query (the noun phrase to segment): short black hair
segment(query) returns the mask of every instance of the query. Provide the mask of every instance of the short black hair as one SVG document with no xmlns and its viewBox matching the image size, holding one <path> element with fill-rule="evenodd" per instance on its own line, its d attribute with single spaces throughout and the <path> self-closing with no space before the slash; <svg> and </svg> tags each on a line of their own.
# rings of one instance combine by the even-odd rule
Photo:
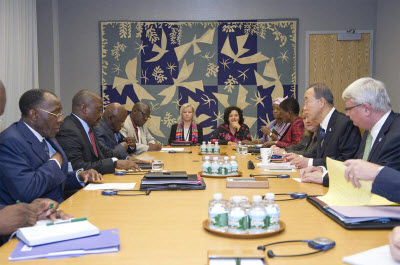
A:
<svg viewBox="0 0 400 265">
<path fill-rule="evenodd" d="M 299 114 L 300 108 L 299 104 L 297 100 L 293 98 L 288 98 L 281 102 L 280 106 L 279 104 L 280 109 L 281 109 L 286 112 L 291 112 L 297 115 Z"/>
<path fill-rule="evenodd" d="M 224 114 L 224 122 L 225 124 L 229 124 L 229 114 L 234 110 L 236 110 L 238 112 L 239 116 L 239 124 L 243 124 L 244 123 L 243 112 L 239 107 L 235 106 L 229 106 L 229 107 L 225 109 Z"/>
<path fill-rule="evenodd" d="M 36 108 L 43 102 L 44 96 L 47 92 L 55 96 L 52 92 L 42 89 L 32 89 L 27 91 L 20 97 L 19 103 L 19 107 L 21 112 L 22 117 L 27 117 L 30 110 Z"/>
</svg>

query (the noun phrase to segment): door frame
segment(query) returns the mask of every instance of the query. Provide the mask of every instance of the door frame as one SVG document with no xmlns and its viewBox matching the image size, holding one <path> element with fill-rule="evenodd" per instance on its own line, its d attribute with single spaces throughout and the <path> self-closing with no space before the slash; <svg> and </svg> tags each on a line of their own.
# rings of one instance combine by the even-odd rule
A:
<svg viewBox="0 0 400 265">
<path fill-rule="evenodd" d="M 305 53 L 306 57 L 305 74 L 305 85 L 304 90 L 308 89 L 309 83 L 309 45 L 310 35 L 334 34 L 347 33 L 346 31 L 345 31 L 306 31 L 306 42 Z M 373 30 L 356 30 L 355 33 L 369 33 L 370 35 L 370 59 L 369 72 L 369 76 L 372 77 L 373 75 L 373 58 L 374 52 L 373 54 L 374 48 L 374 44 L 373 46 L 374 41 L 374 37 Z"/>
</svg>

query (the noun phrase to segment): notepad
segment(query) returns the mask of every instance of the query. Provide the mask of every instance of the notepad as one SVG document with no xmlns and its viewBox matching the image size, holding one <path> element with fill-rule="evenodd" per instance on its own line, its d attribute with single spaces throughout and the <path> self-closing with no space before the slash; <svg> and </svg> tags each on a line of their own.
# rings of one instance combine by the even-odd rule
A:
<svg viewBox="0 0 400 265">
<path fill-rule="evenodd" d="M 395 204 L 382 197 L 371 193 L 372 181 L 359 180 L 361 187 L 356 189 L 351 182 L 347 182 L 345 178 L 345 171 L 346 167 L 342 162 L 327 158 L 327 166 L 329 173 L 329 178 L 330 186 L 327 194 L 323 196 L 317 198 L 330 206 L 353 206 L 376 205 L 392 205 Z"/>
<path fill-rule="evenodd" d="M 378 264 L 391 265 L 396 265 L 400 264 L 393 259 L 390 253 L 389 245 L 385 245 L 380 247 L 372 249 L 350 256 L 348 256 L 344 257 L 342 261 L 349 264 L 356 265 L 374 265 Z"/>
<path fill-rule="evenodd" d="M 99 229 L 88 221 L 83 221 L 67 223 L 52 225 L 47 227 L 48 220 L 43 221 L 39 221 L 35 226 L 30 227 L 26 227 L 18 229 L 16 235 L 18 239 L 19 239 L 29 246 L 34 246 L 56 242 L 99 234 Z"/>
<path fill-rule="evenodd" d="M 130 190 L 134 189 L 136 183 L 104 183 L 94 184 L 92 183 L 88 185 L 82 190 L 90 191 L 93 190 L 104 190 L 109 189 L 126 190 Z"/>
</svg>

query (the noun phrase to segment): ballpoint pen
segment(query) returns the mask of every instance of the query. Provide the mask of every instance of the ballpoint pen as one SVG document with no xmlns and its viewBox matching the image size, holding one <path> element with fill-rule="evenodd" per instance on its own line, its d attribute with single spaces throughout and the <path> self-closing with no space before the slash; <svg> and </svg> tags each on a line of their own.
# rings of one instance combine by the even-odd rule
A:
<svg viewBox="0 0 400 265">
<path fill-rule="evenodd" d="M 54 222 L 47 223 L 47 226 L 62 224 L 67 223 L 71 223 L 75 222 L 84 221 L 88 219 L 85 217 L 82 218 L 73 218 L 66 220 L 62 220 Z"/>
</svg>

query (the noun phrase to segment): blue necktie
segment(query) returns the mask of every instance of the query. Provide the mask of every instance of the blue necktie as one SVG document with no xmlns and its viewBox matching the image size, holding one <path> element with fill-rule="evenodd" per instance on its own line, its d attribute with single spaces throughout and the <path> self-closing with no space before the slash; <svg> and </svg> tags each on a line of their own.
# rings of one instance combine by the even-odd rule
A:
<svg viewBox="0 0 400 265">
<path fill-rule="evenodd" d="M 325 130 L 321 128 L 320 132 L 321 144 L 321 148 L 322 148 L 325 136 Z"/>
<path fill-rule="evenodd" d="M 45 139 L 43 139 L 42 142 L 42 144 L 44 148 L 46 154 L 46 158 L 49 159 L 50 158 L 49 155 L 49 149 Z"/>
</svg>

